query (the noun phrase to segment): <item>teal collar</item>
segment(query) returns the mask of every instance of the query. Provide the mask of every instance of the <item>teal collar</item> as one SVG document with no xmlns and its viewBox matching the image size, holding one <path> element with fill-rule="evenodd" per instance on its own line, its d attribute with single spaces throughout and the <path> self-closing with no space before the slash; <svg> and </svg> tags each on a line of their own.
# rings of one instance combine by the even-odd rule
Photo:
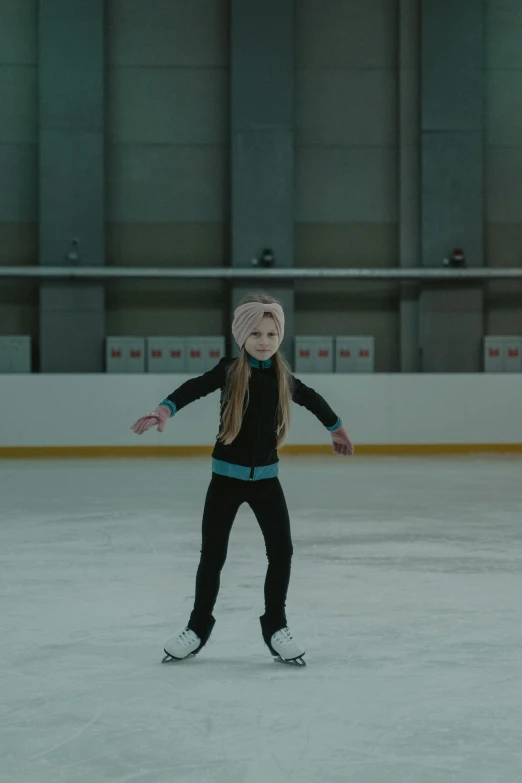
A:
<svg viewBox="0 0 522 783">
<path fill-rule="evenodd" d="M 249 354 L 248 355 L 248 359 L 250 367 L 261 369 L 268 369 L 272 364 L 272 357 L 265 361 L 261 361 L 256 359 Z"/>
</svg>

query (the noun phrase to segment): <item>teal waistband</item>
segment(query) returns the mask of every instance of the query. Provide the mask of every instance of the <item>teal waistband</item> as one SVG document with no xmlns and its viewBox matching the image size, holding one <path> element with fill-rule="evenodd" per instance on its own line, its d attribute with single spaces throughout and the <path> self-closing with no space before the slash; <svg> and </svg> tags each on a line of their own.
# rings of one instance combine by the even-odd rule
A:
<svg viewBox="0 0 522 783">
<path fill-rule="evenodd" d="M 213 458 L 212 459 L 212 471 L 217 474 L 246 481 L 250 480 L 251 468 L 245 466 L 237 465 Z M 277 477 L 278 473 L 279 464 L 278 462 L 271 465 L 255 467 L 253 474 L 253 479 L 255 481 Z"/>
</svg>

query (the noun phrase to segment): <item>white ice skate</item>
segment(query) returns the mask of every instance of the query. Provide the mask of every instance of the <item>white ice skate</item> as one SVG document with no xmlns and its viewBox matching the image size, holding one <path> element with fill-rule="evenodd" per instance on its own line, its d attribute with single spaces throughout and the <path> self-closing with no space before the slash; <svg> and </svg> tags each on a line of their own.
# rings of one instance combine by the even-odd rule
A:
<svg viewBox="0 0 522 783">
<path fill-rule="evenodd" d="M 306 664 L 303 658 L 305 652 L 299 644 L 294 640 L 288 626 L 277 631 L 271 638 L 270 646 L 276 654 L 275 661 L 296 666 L 304 667 Z"/>
<path fill-rule="evenodd" d="M 192 630 L 185 628 L 179 635 L 170 639 L 165 645 L 164 650 L 166 654 L 161 663 L 168 663 L 172 661 L 179 661 L 194 655 L 201 645 L 201 640 Z"/>
</svg>

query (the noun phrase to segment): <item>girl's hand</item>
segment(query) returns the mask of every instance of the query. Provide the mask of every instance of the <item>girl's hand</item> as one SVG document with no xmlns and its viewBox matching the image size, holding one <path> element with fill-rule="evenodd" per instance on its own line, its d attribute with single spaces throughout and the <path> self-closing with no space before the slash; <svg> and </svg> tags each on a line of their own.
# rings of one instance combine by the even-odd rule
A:
<svg viewBox="0 0 522 783">
<path fill-rule="evenodd" d="M 138 419 L 130 428 L 138 435 L 140 435 L 157 425 L 158 432 L 163 432 L 167 421 L 170 416 L 170 410 L 165 406 L 160 405 L 151 413 Z"/>
<path fill-rule="evenodd" d="M 354 452 L 354 447 L 347 434 L 343 426 L 331 433 L 332 441 L 332 449 L 334 453 L 344 456 L 352 456 Z"/>
</svg>

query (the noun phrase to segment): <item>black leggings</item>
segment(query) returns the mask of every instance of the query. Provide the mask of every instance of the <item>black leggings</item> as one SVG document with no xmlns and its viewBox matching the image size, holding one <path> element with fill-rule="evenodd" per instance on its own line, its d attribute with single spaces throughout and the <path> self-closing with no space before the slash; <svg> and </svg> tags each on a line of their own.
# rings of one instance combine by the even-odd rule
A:
<svg viewBox="0 0 522 783">
<path fill-rule="evenodd" d="M 245 502 L 251 507 L 264 537 L 268 562 L 268 567 L 264 586 L 265 610 L 264 620 L 274 631 L 286 625 L 285 605 L 289 582 L 293 550 L 288 511 L 283 491 L 278 478 L 265 479 L 256 481 L 245 481 L 223 476 L 213 473 L 206 497 L 202 525 L 202 541 L 201 556 L 196 578 L 196 592 L 194 608 L 190 618 L 189 627 L 203 639 L 211 629 L 214 621 L 212 613 L 220 588 L 220 574 L 226 560 L 230 532 L 240 506 Z"/>
</svg>

